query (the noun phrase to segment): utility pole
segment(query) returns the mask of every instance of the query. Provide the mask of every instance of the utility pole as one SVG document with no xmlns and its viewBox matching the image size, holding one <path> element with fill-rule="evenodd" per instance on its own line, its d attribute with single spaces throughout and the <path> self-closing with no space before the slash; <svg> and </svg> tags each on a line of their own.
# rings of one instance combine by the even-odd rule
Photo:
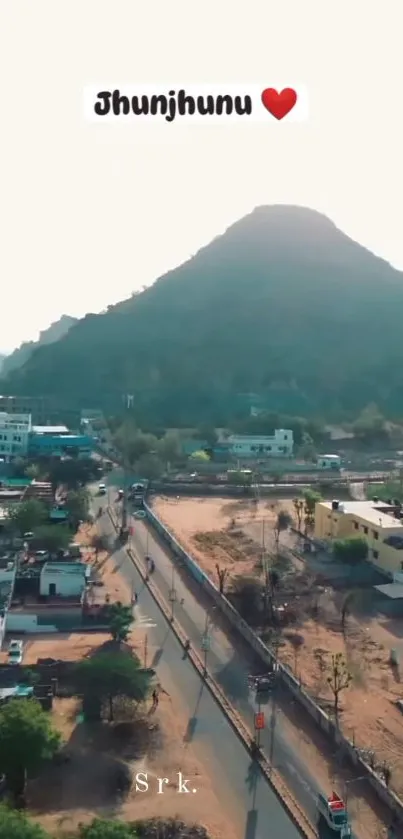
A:
<svg viewBox="0 0 403 839">
<path fill-rule="evenodd" d="M 123 488 L 122 511 L 121 530 L 122 536 L 127 529 L 128 507 L 128 483 L 129 485 L 128 475 L 129 469 L 128 469 L 127 446 L 128 441 L 127 428 L 127 424 L 129 413 L 129 409 L 133 404 L 133 396 L 126 394 L 123 396 L 125 405 L 124 422 L 126 424 L 125 431 L 124 447 L 123 458 Z"/>
<path fill-rule="evenodd" d="M 207 657 L 211 647 L 211 637 L 209 631 L 211 619 L 210 613 L 207 610 L 205 617 L 205 623 L 204 630 L 201 641 L 201 648 L 204 654 L 204 670 L 206 674 L 207 668 Z M 216 607 L 212 607 L 213 610 Z"/>
<path fill-rule="evenodd" d="M 280 643 L 280 639 L 278 635 L 276 635 L 272 646 L 274 657 L 273 665 L 274 669 L 274 676 L 271 706 L 270 733 L 270 772 L 273 768 L 274 750 L 274 745 L 277 714 L 277 701 L 278 679 L 278 652 Z"/>
<path fill-rule="evenodd" d="M 169 599 L 171 603 L 171 620 L 173 623 L 174 617 L 174 611 L 175 605 L 177 598 L 177 594 L 175 586 L 175 573 L 174 568 L 172 568 L 172 572 L 171 587 L 169 594 Z"/>
</svg>

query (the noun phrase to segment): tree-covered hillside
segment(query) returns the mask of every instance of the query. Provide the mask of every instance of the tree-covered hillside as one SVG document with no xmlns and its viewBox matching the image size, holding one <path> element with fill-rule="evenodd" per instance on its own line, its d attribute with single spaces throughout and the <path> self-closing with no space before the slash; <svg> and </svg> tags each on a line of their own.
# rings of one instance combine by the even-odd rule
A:
<svg viewBox="0 0 403 839">
<path fill-rule="evenodd" d="M 196 424 L 202 420 L 219 422 L 238 409 L 245 394 L 253 393 L 264 399 L 267 409 L 291 414 L 332 416 L 344 412 L 356 413 L 373 401 L 387 414 L 403 414 L 403 381 L 401 373 L 401 323 L 403 308 L 403 275 L 343 234 L 331 221 L 313 210 L 288 206 L 258 207 L 181 266 L 159 279 L 152 287 L 98 315 L 89 315 L 70 329 L 66 336 L 51 346 L 38 347 L 21 369 L 10 374 L 2 391 L 50 395 L 78 406 L 92 404 L 113 411 L 125 393 L 133 394 L 140 415 L 157 417 L 161 425 Z"/>
</svg>

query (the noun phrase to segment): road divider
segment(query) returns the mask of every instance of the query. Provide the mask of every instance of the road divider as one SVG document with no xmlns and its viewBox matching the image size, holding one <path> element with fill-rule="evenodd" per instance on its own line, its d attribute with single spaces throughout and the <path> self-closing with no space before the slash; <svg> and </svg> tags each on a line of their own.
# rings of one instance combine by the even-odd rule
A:
<svg viewBox="0 0 403 839">
<path fill-rule="evenodd" d="M 317 833 L 309 821 L 305 813 L 291 794 L 282 777 L 276 769 L 271 766 L 268 760 L 260 748 L 256 751 L 255 740 L 250 731 L 236 711 L 228 701 L 225 695 L 193 647 L 188 648 L 186 635 L 175 617 L 172 617 L 171 609 L 149 576 L 144 563 L 134 552 L 131 548 L 126 546 L 124 549 L 150 592 L 159 609 L 171 627 L 193 666 L 205 683 L 238 737 L 251 756 L 259 766 L 263 775 L 275 793 L 281 804 L 301 834 L 304 839 L 317 839 Z M 109 507 L 107 511 L 113 527 L 117 533 L 119 529 L 118 523 L 114 518 L 113 512 Z"/>
</svg>

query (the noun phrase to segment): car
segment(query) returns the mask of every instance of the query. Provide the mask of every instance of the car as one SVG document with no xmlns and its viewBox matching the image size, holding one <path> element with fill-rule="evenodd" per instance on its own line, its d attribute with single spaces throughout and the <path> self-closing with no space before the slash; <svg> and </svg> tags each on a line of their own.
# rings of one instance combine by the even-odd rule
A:
<svg viewBox="0 0 403 839">
<path fill-rule="evenodd" d="M 106 492 L 106 486 L 104 483 L 100 483 L 98 487 L 98 491 L 100 495 L 104 495 Z"/>
<path fill-rule="evenodd" d="M 22 640 L 12 639 L 9 644 L 8 649 L 8 653 L 19 651 L 22 652 L 23 648 L 23 642 Z"/>
<path fill-rule="evenodd" d="M 7 661 L 9 665 L 19 665 L 22 663 L 23 655 L 23 642 L 14 640 L 9 645 Z"/>
</svg>

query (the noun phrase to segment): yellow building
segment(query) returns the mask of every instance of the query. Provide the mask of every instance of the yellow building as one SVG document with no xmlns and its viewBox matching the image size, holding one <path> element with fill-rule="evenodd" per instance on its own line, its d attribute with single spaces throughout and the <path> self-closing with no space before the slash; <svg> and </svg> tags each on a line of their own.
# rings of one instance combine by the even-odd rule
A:
<svg viewBox="0 0 403 839">
<path fill-rule="evenodd" d="M 403 525 L 403 509 L 384 502 L 364 501 L 325 501 L 316 503 L 315 512 L 315 538 L 330 542 L 348 537 L 359 536 L 366 539 L 369 549 L 368 557 L 369 561 L 382 570 L 394 574 L 403 570 Z"/>
</svg>

